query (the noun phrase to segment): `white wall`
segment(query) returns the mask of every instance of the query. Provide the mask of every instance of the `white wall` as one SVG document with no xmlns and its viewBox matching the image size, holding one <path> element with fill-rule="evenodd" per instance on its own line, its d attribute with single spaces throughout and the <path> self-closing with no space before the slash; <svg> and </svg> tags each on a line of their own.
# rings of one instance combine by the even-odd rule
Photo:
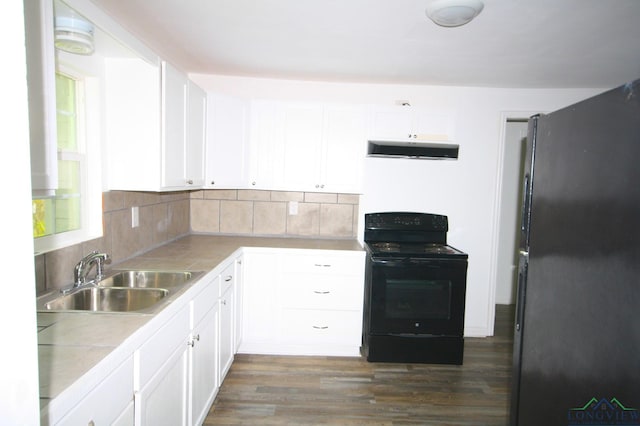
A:
<svg viewBox="0 0 640 426">
<path fill-rule="evenodd" d="M 365 159 L 364 193 L 361 200 L 361 215 L 368 212 L 408 210 L 444 214 L 449 217 L 449 243 L 469 254 L 465 334 L 469 336 L 485 336 L 493 334 L 497 248 L 499 222 L 497 215 L 499 176 L 505 112 L 532 111 L 549 112 L 568 105 L 602 91 L 591 89 L 509 89 L 398 85 L 330 83 L 195 74 L 190 77 L 206 90 L 248 98 L 257 98 L 392 105 L 398 100 L 407 100 L 415 107 L 447 110 L 456 116 L 456 141 L 460 146 L 460 158 L 456 161 L 440 161 L 370 158 Z"/>
<path fill-rule="evenodd" d="M 4 250 L 0 258 L 0 268 L 3 272 L 2 289 L 5 303 L 0 311 L 0 341 L 4 342 L 0 366 L 0 425 L 39 425 L 39 405 L 37 333 L 36 320 L 31 203 L 30 153 L 29 142 L 24 25 L 22 2 L 12 1 L 3 3 L 3 16 L 6 20 L 1 31 L 0 44 L 7 66 L 3 67 L 0 89 L 5 100 L 0 107 L 3 125 L 3 141 L 6 147 L 0 160 L 0 181 L 5 182 L 3 189 L 8 204 L 1 214 L 3 229 L 2 234 Z"/>
</svg>

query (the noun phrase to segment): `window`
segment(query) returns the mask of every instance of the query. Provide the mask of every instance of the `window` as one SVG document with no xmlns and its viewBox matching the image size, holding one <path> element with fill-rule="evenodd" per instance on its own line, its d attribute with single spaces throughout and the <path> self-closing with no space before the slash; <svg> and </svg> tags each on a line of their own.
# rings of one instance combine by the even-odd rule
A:
<svg viewBox="0 0 640 426">
<path fill-rule="evenodd" d="M 82 117 L 79 113 L 79 99 L 82 93 L 81 82 L 67 75 L 56 73 L 56 112 L 57 134 L 58 170 L 58 188 L 52 197 L 33 199 L 33 225 L 34 237 L 39 238 L 81 229 L 82 225 L 81 211 L 82 199 L 82 177 L 86 163 L 84 154 L 81 127 Z"/>
<path fill-rule="evenodd" d="M 79 243 L 102 235 L 101 186 L 100 181 L 101 169 L 99 163 L 100 140 L 98 120 L 90 120 L 91 116 L 99 117 L 100 111 L 97 100 L 99 99 L 99 83 L 97 79 L 74 72 L 57 71 L 55 78 L 56 106 L 58 188 L 49 196 L 38 196 L 32 200 L 33 228 L 35 251 L 40 253 Z"/>
</svg>

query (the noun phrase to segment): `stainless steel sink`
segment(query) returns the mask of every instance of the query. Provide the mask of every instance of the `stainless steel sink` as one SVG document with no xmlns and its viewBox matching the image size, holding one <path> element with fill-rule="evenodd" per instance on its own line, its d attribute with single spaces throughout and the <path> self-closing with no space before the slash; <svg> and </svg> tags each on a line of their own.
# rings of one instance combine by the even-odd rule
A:
<svg viewBox="0 0 640 426">
<path fill-rule="evenodd" d="M 118 271 L 98 282 L 98 286 L 103 287 L 116 287 L 139 288 L 170 288 L 182 285 L 202 274 L 192 272 L 182 271 L 178 272 L 168 271 L 146 271 L 128 270 L 126 271 Z"/>
<path fill-rule="evenodd" d="M 86 287 L 68 294 L 60 296 L 44 305 L 46 310 L 79 311 L 114 312 L 131 312 L 142 311 L 153 306 L 167 296 L 169 290 L 156 288 L 154 289 L 108 287 Z"/>
</svg>

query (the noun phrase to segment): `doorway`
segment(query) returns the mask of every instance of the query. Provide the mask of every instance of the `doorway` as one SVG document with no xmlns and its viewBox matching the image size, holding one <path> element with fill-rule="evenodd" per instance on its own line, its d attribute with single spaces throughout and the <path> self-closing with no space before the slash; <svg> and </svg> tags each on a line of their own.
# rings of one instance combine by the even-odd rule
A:
<svg viewBox="0 0 640 426">
<path fill-rule="evenodd" d="M 504 135 L 502 173 L 500 191 L 500 205 L 497 258 L 495 304 L 500 305 L 515 305 L 517 279 L 519 234 L 518 230 L 520 219 L 520 212 L 522 193 L 522 183 L 525 149 L 528 123 L 528 119 L 507 119 Z"/>
</svg>

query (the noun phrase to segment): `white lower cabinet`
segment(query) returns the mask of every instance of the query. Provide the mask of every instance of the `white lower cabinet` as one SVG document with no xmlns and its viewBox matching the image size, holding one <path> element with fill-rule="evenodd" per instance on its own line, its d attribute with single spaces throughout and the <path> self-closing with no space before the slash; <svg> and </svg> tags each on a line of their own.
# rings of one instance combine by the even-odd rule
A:
<svg viewBox="0 0 640 426">
<path fill-rule="evenodd" d="M 218 372 L 220 343 L 219 314 L 218 301 L 221 277 L 217 276 L 204 285 L 198 294 L 185 304 L 183 308 L 168 321 L 138 350 L 136 355 L 138 376 L 136 393 L 136 425 L 197 425 L 202 424 L 217 393 L 220 383 L 220 376 Z"/>
<path fill-rule="evenodd" d="M 259 253 L 245 252 L 244 300 L 244 334 L 240 352 L 292 355 L 324 355 L 357 356 L 361 342 L 364 281 L 364 252 L 352 251 L 305 250 L 274 250 Z"/>
<path fill-rule="evenodd" d="M 230 368 L 234 358 L 235 349 L 234 328 L 233 316 L 234 310 L 234 291 L 233 286 L 229 286 L 221 296 L 220 301 L 220 362 L 219 375 L 223 380 Z"/>
<path fill-rule="evenodd" d="M 154 334 L 136 353 L 137 385 L 135 391 L 136 425 L 187 425 L 188 419 L 188 387 L 189 353 L 188 338 L 190 330 L 190 306 L 186 305 Z"/>
<path fill-rule="evenodd" d="M 191 380 L 192 386 L 191 405 L 191 425 L 197 425 L 202 424 L 217 393 L 219 386 L 219 377 L 217 369 L 218 363 L 218 324 L 219 310 L 215 304 L 205 315 L 198 325 L 194 328 L 191 355 Z"/>
<path fill-rule="evenodd" d="M 79 402 L 77 406 L 56 423 L 60 425 L 86 425 L 91 424 L 100 425 L 104 424 L 129 425 L 134 424 L 133 397 L 133 359 L 129 358 Z"/>
</svg>

